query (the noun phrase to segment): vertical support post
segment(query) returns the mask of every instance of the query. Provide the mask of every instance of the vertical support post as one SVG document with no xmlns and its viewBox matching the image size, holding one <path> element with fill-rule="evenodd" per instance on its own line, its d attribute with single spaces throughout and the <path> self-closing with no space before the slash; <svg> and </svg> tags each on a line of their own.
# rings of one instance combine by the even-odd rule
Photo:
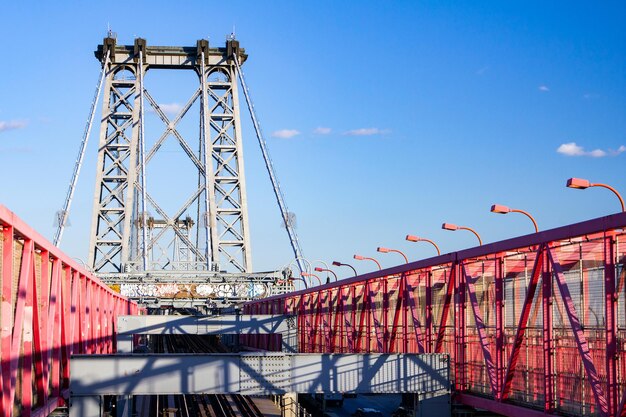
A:
<svg viewBox="0 0 626 417">
<path fill-rule="evenodd" d="M 367 344 L 365 351 L 367 352 L 371 352 L 372 336 L 372 325 L 373 305 L 372 301 L 370 284 L 369 280 L 365 283 L 363 300 L 366 313 L 366 332 L 365 337 Z"/>
<path fill-rule="evenodd" d="M 503 265 L 504 261 L 501 256 L 497 256 L 495 260 L 495 301 L 496 343 L 495 357 L 496 375 L 496 398 L 501 400 L 502 388 L 504 384 L 503 378 L 504 372 L 504 317 L 503 313 L 504 305 L 504 276 Z"/>
<path fill-rule="evenodd" d="M 298 331 L 300 339 L 298 349 L 299 352 L 307 352 L 307 330 L 306 326 L 307 322 L 306 319 L 306 315 L 304 295 L 299 295 L 298 298 L 299 299 L 298 306 L 298 314 L 297 318 L 298 324 Z"/>
<path fill-rule="evenodd" d="M 467 365 L 465 357 L 466 344 L 465 331 L 466 304 L 465 299 L 465 290 L 466 286 L 464 282 L 466 278 L 463 272 L 462 264 L 456 264 L 457 273 L 461 276 L 454 282 L 456 295 L 455 300 L 455 321 L 454 325 L 455 343 L 455 384 L 457 390 L 462 391 L 466 389 L 466 371 Z"/>
<path fill-rule="evenodd" d="M 544 412 L 551 413 L 555 407 L 554 376 L 554 344 L 552 327 L 553 323 L 552 318 L 552 311 L 553 299 L 552 290 L 553 286 L 552 279 L 552 271 L 550 267 L 550 262 L 545 261 L 544 257 L 543 267 L 542 282 L 543 328 L 543 348 L 544 370 L 544 393 L 545 397 L 544 404 Z M 546 252 L 550 249 L 545 248 Z"/>
<path fill-rule="evenodd" d="M 381 308 L 381 312 L 383 316 L 382 319 L 383 332 L 382 335 L 383 339 L 382 348 L 382 353 L 389 353 L 389 346 L 390 334 L 388 324 L 389 301 L 388 280 L 384 277 L 382 281 L 383 289 L 383 299 Z"/>
<path fill-rule="evenodd" d="M 455 262 L 453 262 L 450 267 L 449 275 L 445 298 L 444 297 L 443 307 L 437 338 L 435 344 L 435 353 L 441 353 L 443 345 L 443 341 L 445 334 L 445 328 L 446 326 L 450 308 L 450 304 L 454 301 L 452 299 L 455 293 L 456 285 L 457 266 Z"/>
<path fill-rule="evenodd" d="M 615 239 L 611 233 L 604 237 L 604 265 L 605 313 L 606 355 L 607 396 L 608 404 L 608 417 L 616 417 L 619 398 L 617 374 L 617 362 L 618 358 L 617 343 L 617 306 L 618 294 L 616 293 L 615 260 L 616 256 Z"/>
<path fill-rule="evenodd" d="M 4 226 L 2 229 L 3 239 L 2 243 L 3 247 L 2 256 L 2 276 L 1 274 L 2 286 L 1 324 L 0 333 L 0 355 L 1 363 L 0 367 L 2 376 L 0 383 L 2 388 L 0 406 L 0 415 L 9 415 L 12 405 L 9 401 L 12 389 L 10 375 L 11 371 L 10 362 L 11 343 L 13 324 L 13 298 L 12 283 L 14 272 L 13 262 L 14 258 L 14 231 L 13 226 Z"/>
<path fill-rule="evenodd" d="M 426 274 L 425 297 L 425 336 L 426 344 L 425 342 L 426 353 L 433 353 L 433 344 L 432 335 L 433 321 L 432 312 L 433 308 L 432 295 L 432 270 L 428 270 Z"/>
<path fill-rule="evenodd" d="M 356 353 L 355 344 L 355 340 L 357 336 L 356 315 L 357 310 L 356 293 L 356 288 L 355 284 L 350 284 L 350 293 L 352 302 L 351 305 L 350 320 L 349 330 L 347 335 L 348 339 L 348 351 L 352 353 Z"/>
<path fill-rule="evenodd" d="M 204 176 L 204 199 L 206 215 L 205 221 L 206 255 L 207 270 L 211 270 L 213 265 L 219 266 L 219 243 L 217 227 L 217 207 L 215 199 L 215 176 L 212 163 L 213 157 L 213 145 L 210 135 L 210 131 L 208 111 L 207 90 L 206 80 L 208 75 L 205 68 L 205 53 L 203 49 L 201 55 L 200 76 L 202 93 L 201 98 L 201 126 L 202 134 L 201 139 L 203 146 L 203 163 L 205 171 Z"/>
<path fill-rule="evenodd" d="M 604 237 L 604 306 L 605 310 L 604 315 L 606 318 L 605 323 L 606 345 L 606 367 L 607 389 L 608 411 L 608 417 L 614 417 L 617 413 L 618 394 L 617 371 L 617 301 L 618 295 L 615 290 L 615 238 L 610 234 Z"/>
<path fill-rule="evenodd" d="M 22 293 L 18 297 L 25 297 L 25 304 L 23 318 L 23 326 L 22 347 L 23 351 L 18 353 L 22 355 L 21 378 L 22 390 L 20 398 L 22 405 L 22 416 L 26 417 L 30 417 L 32 410 L 34 397 L 32 388 L 33 384 L 32 374 L 33 356 L 33 329 L 36 323 L 33 323 L 36 300 L 34 300 L 35 286 L 37 285 L 35 273 L 35 258 L 34 245 L 30 245 L 27 255 L 26 250 L 27 246 L 24 247 L 25 251 L 23 258 L 27 256 L 30 258 L 26 272 L 26 274 L 20 274 L 20 280 L 27 280 L 26 294 Z M 14 350 L 13 354 L 17 356 L 18 352 Z M 16 320 L 19 318 L 16 313 Z"/>
<path fill-rule="evenodd" d="M 143 65 L 144 57 L 144 51 L 140 49 L 139 54 L 139 116 L 139 150 L 140 170 L 141 180 L 140 178 L 141 190 L 141 209 L 142 213 L 140 218 L 142 231 L 142 236 L 141 251 L 143 271 L 148 271 L 148 234 L 147 229 L 148 225 L 147 216 L 147 208 L 146 204 L 147 196 L 146 165 L 144 127 L 144 77 L 145 73 Z"/>
<path fill-rule="evenodd" d="M 408 302 L 409 298 L 408 287 L 407 282 L 409 278 L 406 274 L 403 274 L 401 278 L 401 287 L 399 293 L 402 297 L 402 301 L 401 305 L 402 311 L 402 326 L 403 348 L 403 353 L 408 353 L 409 351 L 408 312 L 409 307 Z M 394 321 L 394 326 L 398 325 Z"/>
<path fill-rule="evenodd" d="M 235 138 L 236 156 L 238 164 L 238 178 L 239 192 L 241 211 L 241 221 L 240 230 L 243 236 L 242 260 L 245 272 L 249 272 L 253 271 L 249 233 L 249 227 L 247 199 L 246 182 L 242 135 L 238 86 L 237 79 L 237 64 L 230 66 L 230 77 L 232 93 L 234 120 L 234 132 Z"/>
<path fill-rule="evenodd" d="M 332 353 L 331 341 L 332 333 L 336 328 L 333 325 L 331 328 L 332 320 L 332 290 L 326 290 L 326 310 L 324 313 L 325 322 L 324 324 L 325 330 L 324 328 L 325 343 L 324 352 Z"/>
<path fill-rule="evenodd" d="M 61 378 L 60 374 L 61 352 L 62 346 L 61 319 L 64 300 L 62 299 L 61 282 L 61 261 L 56 257 L 52 262 L 52 271 L 50 295 L 50 309 L 48 325 L 48 334 L 51 339 L 50 352 L 52 359 L 50 374 L 52 381 L 51 397 L 59 397 L 60 391 L 60 382 Z"/>
</svg>

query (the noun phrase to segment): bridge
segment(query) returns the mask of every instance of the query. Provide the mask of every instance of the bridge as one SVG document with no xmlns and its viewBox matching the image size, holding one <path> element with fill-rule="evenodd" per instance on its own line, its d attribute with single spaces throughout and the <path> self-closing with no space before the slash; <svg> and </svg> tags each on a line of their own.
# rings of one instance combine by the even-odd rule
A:
<svg viewBox="0 0 626 417">
<path fill-rule="evenodd" d="M 298 394 L 333 393 L 414 393 L 420 404 L 412 414 L 437 413 L 460 414 L 474 408 L 508 416 L 626 416 L 626 211 L 431 258 L 296 291 L 294 274 L 311 275 L 277 179 L 241 67 L 247 56 L 234 37 L 218 48 L 201 39 L 192 47 L 152 47 L 139 37 L 133 45 L 119 45 L 111 32 L 95 52 L 102 69 L 53 244 L 8 209 L 0 205 L 1 351 L 1 416 L 42 416 L 149 415 L 156 411 L 145 395 L 164 396 L 167 406 L 157 406 L 156 413 L 178 416 L 171 395 L 273 395 L 282 398 L 282 415 L 299 416 Z M 238 91 L 241 86 L 299 271 L 289 269 L 254 273 L 249 242 Z M 104 95 L 88 265 L 81 265 L 59 249 L 101 91 Z M 192 167 L 193 193 L 177 202 L 163 195 L 146 170 L 169 138 L 182 148 Z M 195 70 L 199 87 L 172 121 L 143 85 L 149 71 Z M 194 104 L 199 106 L 199 135 L 189 138 L 176 126 Z M 144 133 L 146 101 L 165 128 L 161 136 L 150 139 Z M 190 336 L 218 337 L 236 350 L 218 351 Z M 444 403 L 427 401 L 444 398 Z"/>
</svg>

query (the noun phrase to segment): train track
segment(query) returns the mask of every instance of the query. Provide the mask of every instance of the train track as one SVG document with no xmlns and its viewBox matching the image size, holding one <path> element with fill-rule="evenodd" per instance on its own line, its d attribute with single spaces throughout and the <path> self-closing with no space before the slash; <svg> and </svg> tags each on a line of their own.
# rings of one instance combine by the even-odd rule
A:
<svg viewBox="0 0 626 417">
<path fill-rule="evenodd" d="M 208 395 L 159 395 L 137 399 L 138 415 L 142 417 L 231 417 L 262 417 L 263 415 L 250 397 L 235 394 L 229 395 Z M 202 337 L 194 335 L 170 335 L 166 336 L 155 336 L 153 340 L 154 353 L 223 353 L 228 351 L 218 344 L 216 337 Z"/>
</svg>

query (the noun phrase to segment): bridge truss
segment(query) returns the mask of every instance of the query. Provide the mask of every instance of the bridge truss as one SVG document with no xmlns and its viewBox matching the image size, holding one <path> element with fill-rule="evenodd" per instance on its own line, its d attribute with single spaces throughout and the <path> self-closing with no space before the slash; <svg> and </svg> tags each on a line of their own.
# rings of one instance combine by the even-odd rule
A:
<svg viewBox="0 0 626 417">
<path fill-rule="evenodd" d="M 112 37 L 106 38 L 95 54 L 105 69 L 104 95 L 89 263 L 96 273 L 108 272 L 117 273 L 159 270 L 217 271 L 228 266 L 239 272 L 251 272 L 251 265 L 246 196 L 236 71 L 232 56 L 237 53 L 243 62 L 247 57 L 236 40 L 229 41 L 226 48 L 210 48 L 207 40 L 199 40 L 195 48 L 147 46 L 145 39 L 137 38 L 133 46 L 119 46 Z M 175 141 L 187 156 L 196 174 L 184 180 L 198 185 L 173 209 L 171 193 L 159 200 L 153 192 L 160 188 L 172 188 L 171 184 L 154 183 L 155 173 L 148 177 L 149 163 L 155 159 L 167 140 Z M 197 88 L 173 117 L 166 112 L 144 85 L 147 73 L 157 70 L 191 70 L 197 73 Z M 199 102 L 196 125 L 200 126 L 198 135 L 183 136 L 180 127 L 182 121 L 196 102 Z M 146 138 L 146 115 L 148 111 L 155 113 L 162 122 L 162 134 Z M 184 166 L 164 167 L 172 172 L 181 171 Z"/>
<path fill-rule="evenodd" d="M 533 416 L 553 414 L 614 417 L 626 415 L 626 245 L 626 212 L 448 254 L 293 293 L 247 303 L 244 309 L 245 314 L 298 314 L 299 350 L 306 352 L 450 353 L 452 362 L 452 376 L 457 397 L 462 403 L 510 416 Z M 269 348 L 280 346 L 271 335 L 245 336 L 252 347 Z"/>
</svg>

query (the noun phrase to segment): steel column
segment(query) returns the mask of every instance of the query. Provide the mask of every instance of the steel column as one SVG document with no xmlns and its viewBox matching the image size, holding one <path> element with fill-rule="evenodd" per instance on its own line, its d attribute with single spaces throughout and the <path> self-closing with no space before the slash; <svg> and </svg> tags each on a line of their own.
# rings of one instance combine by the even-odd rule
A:
<svg viewBox="0 0 626 417">
<path fill-rule="evenodd" d="M 606 354 L 605 363 L 607 385 L 607 400 L 608 404 L 607 417 L 616 417 L 619 398 L 617 368 L 617 362 L 619 358 L 617 346 L 617 331 L 618 325 L 617 314 L 617 310 L 619 295 L 616 291 L 616 267 L 615 263 L 616 253 L 616 243 L 613 233 L 609 233 L 604 239 L 604 252 L 603 256 L 604 270 L 604 288 L 605 322 Z"/>
<path fill-rule="evenodd" d="M 542 285 L 543 325 L 543 346 L 544 376 L 544 411 L 550 413 L 554 411 L 555 407 L 555 401 L 554 354 L 553 323 L 552 316 L 553 304 L 552 289 L 553 285 L 552 280 L 552 272 L 549 262 L 545 261 L 543 263 Z M 544 251 L 548 252 L 550 248 L 546 247 Z"/>
</svg>

